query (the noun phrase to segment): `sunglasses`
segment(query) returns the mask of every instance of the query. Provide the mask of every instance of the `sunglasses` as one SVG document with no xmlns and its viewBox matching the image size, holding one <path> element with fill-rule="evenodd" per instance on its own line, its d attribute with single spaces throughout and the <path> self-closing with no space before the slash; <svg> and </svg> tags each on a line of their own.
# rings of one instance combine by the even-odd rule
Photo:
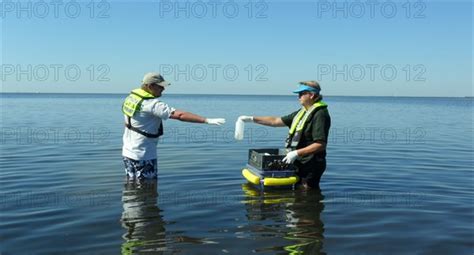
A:
<svg viewBox="0 0 474 255">
<path fill-rule="evenodd" d="M 312 92 L 307 91 L 303 91 L 298 93 L 298 97 L 302 97 L 302 96 L 310 93 Z"/>
</svg>

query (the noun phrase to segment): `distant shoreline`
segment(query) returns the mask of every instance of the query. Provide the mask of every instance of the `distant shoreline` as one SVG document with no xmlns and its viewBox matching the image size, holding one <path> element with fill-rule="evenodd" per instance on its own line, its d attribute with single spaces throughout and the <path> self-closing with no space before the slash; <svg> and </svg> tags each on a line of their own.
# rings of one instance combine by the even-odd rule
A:
<svg viewBox="0 0 474 255">
<path fill-rule="evenodd" d="M 119 96 L 128 94 L 128 92 L 124 93 L 69 93 L 37 92 L 0 92 L 0 94 L 11 95 L 17 94 L 18 95 L 115 95 Z M 454 96 L 450 97 L 446 96 L 390 96 L 372 96 L 350 95 L 328 95 L 322 94 L 326 97 L 361 97 L 396 98 L 462 98 L 473 99 L 474 96 L 457 96 L 459 97 Z M 277 94 L 273 95 L 269 94 L 203 94 L 195 93 L 197 94 L 179 93 L 168 93 L 164 95 L 167 96 L 225 96 L 280 96 L 284 97 L 291 96 L 296 96 L 291 94 L 280 94 L 282 95 Z"/>
</svg>

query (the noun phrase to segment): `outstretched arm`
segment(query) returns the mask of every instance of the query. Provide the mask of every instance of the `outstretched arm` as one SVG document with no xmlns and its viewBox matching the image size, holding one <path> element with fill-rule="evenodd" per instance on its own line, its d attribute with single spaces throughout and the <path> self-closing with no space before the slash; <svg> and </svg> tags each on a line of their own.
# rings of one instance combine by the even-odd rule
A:
<svg viewBox="0 0 474 255">
<path fill-rule="evenodd" d="M 281 127 L 286 126 L 280 117 L 266 116 L 241 116 L 238 118 L 242 121 L 247 122 L 255 122 L 255 123 L 267 126 L 277 127 Z"/>
<path fill-rule="evenodd" d="M 254 118 L 254 122 L 263 125 L 275 127 L 282 127 L 286 126 L 280 117 L 264 116 L 257 116 L 255 117 Z"/>
<path fill-rule="evenodd" d="M 171 114 L 170 118 L 186 122 L 199 123 L 204 123 L 216 125 L 221 125 L 225 123 L 225 119 L 217 118 L 219 119 L 213 119 L 207 118 L 188 112 L 177 110 L 176 110 Z"/>
</svg>

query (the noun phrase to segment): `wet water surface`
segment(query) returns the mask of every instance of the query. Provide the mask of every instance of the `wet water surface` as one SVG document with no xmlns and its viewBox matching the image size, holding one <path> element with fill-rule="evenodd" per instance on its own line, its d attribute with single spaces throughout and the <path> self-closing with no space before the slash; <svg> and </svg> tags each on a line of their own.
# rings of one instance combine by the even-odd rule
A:
<svg viewBox="0 0 474 255">
<path fill-rule="evenodd" d="M 123 95 L 35 95 L 3 94 L 1 98 L 2 117 L 0 191 L 1 204 L 0 239 L 0 254 L 176 254 L 299 254 L 473 254 L 473 152 L 472 99 L 326 97 L 333 120 L 328 148 L 328 166 L 321 182 L 321 191 L 307 191 L 282 189 L 262 191 L 246 183 L 241 174 L 249 148 L 282 147 L 287 130 L 247 124 L 244 141 L 233 140 L 234 122 L 239 115 L 285 115 L 297 109 L 298 105 L 294 96 L 212 96 L 166 95 L 162 99 L 174 107 L 211 117 L 225 117 L 228 121 L 222 128 L 171 121 L 165 122 L 165 135 L 158 145 L 159 176 L 158 181 L 136 183 L 125 178 L 121 157 L 122 116 L 120 111 Z"/>
</svg>

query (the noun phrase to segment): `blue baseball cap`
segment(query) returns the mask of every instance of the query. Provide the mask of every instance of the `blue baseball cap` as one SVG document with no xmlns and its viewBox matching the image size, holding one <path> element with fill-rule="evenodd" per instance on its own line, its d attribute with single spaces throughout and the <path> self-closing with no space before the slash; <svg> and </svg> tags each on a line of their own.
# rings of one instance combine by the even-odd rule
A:
<svg viewBox="0 0 474 255">
<path fill-rule="evenodd" d="M 319 89 L 309 86 L 301 84 L 300 84 L 297 90 L 293 91 L 293 93 L 297 93 L 295 94 L 305 91 L 312 92 L 316 94 L 319 94 L 320 90 L 321 89 Z"/>
</svg>

